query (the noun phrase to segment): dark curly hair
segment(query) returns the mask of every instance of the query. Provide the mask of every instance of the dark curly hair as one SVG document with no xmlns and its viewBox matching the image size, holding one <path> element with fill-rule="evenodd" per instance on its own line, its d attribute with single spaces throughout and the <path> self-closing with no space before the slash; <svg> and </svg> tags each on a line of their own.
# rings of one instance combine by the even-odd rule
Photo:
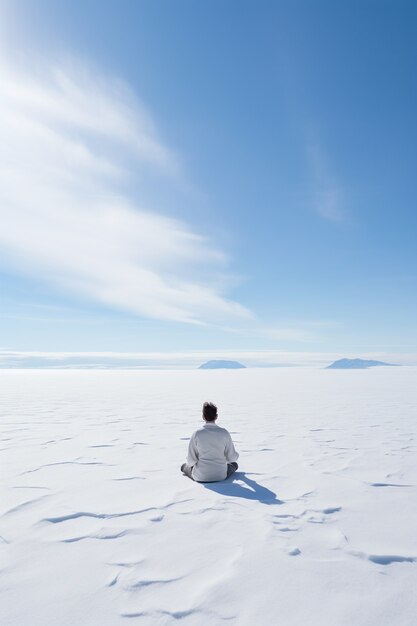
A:
<svg viewBox="0 0 417 626">
<path fill-rule="evenodd" d="M 210 421 L 211 422 L 216 420 L 218 416 L 217 413 L 217 406 L 214 404 L 210 402 L 205 402 L 203 405 L 203 416 L 206 421 Z"/>
</svg>

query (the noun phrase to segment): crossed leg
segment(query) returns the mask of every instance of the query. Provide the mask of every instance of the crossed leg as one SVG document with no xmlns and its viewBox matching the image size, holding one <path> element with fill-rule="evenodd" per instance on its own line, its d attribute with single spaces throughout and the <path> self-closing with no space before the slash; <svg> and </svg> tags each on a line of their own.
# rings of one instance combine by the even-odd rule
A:
<svg viewBox="0 0 417 626">
<path fill-rule="evenodd" d="M 187 465 L 185 462 L 181 467 L 181 469 L 182 473 L 186 475 L 188 477 L 193 480 L 192 472 L 193 466 Z M 227 478 L 233 474 L 238 468 L 238 464 L 236 462 L 232 462 L 227 464 Z"/>
<path fill-rule="evenodd" d="M 238 464 L 236 462 L 232 462 L 227 464 L 227 478 L 235 472 L 238 468 Z"/>
<path fill-rule="evenodd" d="M 191 479 L 193 480 L 192 473 L 193 466 L 189 465 L 188 466 L 185 462 L 181 467 L 181 471 L 187 476 Z"/>
</svg>

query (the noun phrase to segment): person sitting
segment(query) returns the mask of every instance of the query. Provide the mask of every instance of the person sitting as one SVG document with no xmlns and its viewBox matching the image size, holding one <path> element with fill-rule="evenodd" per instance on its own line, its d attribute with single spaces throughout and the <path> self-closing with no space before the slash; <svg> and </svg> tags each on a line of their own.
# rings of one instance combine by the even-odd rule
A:
<svg viewBox="0 0 417 626">
<path fill-rule="evenodd" d="M 210 402 L 205 402 L 203 406 L 203 419 L 205 424 L 193 433 L 189 443 L 187 461 L 180 467 L 183 474 L 198 482 L 215 482 L 225 480 L 238 469 L 237 460 L 239 456 L 235 449 L 230 433 L 224 428 L 220 427 L 215 423 L 218 416 L 216 405 Z"/>
</svg>

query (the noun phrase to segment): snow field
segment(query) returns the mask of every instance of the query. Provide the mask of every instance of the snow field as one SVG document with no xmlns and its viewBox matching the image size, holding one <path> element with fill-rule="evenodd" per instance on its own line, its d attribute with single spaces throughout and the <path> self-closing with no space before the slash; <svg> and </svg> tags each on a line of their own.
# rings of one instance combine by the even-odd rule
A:
<svg viewBox="0 0 417 626">
<path fill-rule="evenodd" d="M 0 626 L 117 626 L 121 624 L 215 626 L 225 623 L 239 626 L 281 624 L 285 626 L 415 626 L 417 618 L 417 464 L 416 447 L 417 367 L 405 367 L 352 371 L 336 371 L 305 368 L 255 369 L 232 371 L 142 371 L 0 370 L 1 399 L 0 476 Z M 179 473 L 191 432 L 199 425 L 201 405 L 207 399 L 219 404 L 219 423 L 229 429 L 240 455 L 238 472 L 224 483 L 196 484 Z"/>
</svg>

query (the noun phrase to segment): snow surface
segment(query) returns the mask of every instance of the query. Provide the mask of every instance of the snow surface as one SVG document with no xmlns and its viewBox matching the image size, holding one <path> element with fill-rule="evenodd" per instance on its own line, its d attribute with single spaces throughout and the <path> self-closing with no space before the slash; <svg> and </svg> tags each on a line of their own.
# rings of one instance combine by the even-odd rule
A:
<svg viewBox="0 0 417 626">
<path fill-rule="evenodd" d="M 117 626 L 123 624 L 245 625 L 320 626 L 415 626 L 417 620 L 417 462 L 415 437 L 417 400 L 416 367 L 355 371 L 337 371 L 302 368 L 226 371 L 0 371 L 1 396 L 0 605 L 0 626 Z M 197 484 L 180 474 L 190 434 L 200 423 L 200 407 L 206 399 L 219 404 L 219 423 L 230 430 L 240 455 L 238 472 L 225 483 Z"/>
</svg>

